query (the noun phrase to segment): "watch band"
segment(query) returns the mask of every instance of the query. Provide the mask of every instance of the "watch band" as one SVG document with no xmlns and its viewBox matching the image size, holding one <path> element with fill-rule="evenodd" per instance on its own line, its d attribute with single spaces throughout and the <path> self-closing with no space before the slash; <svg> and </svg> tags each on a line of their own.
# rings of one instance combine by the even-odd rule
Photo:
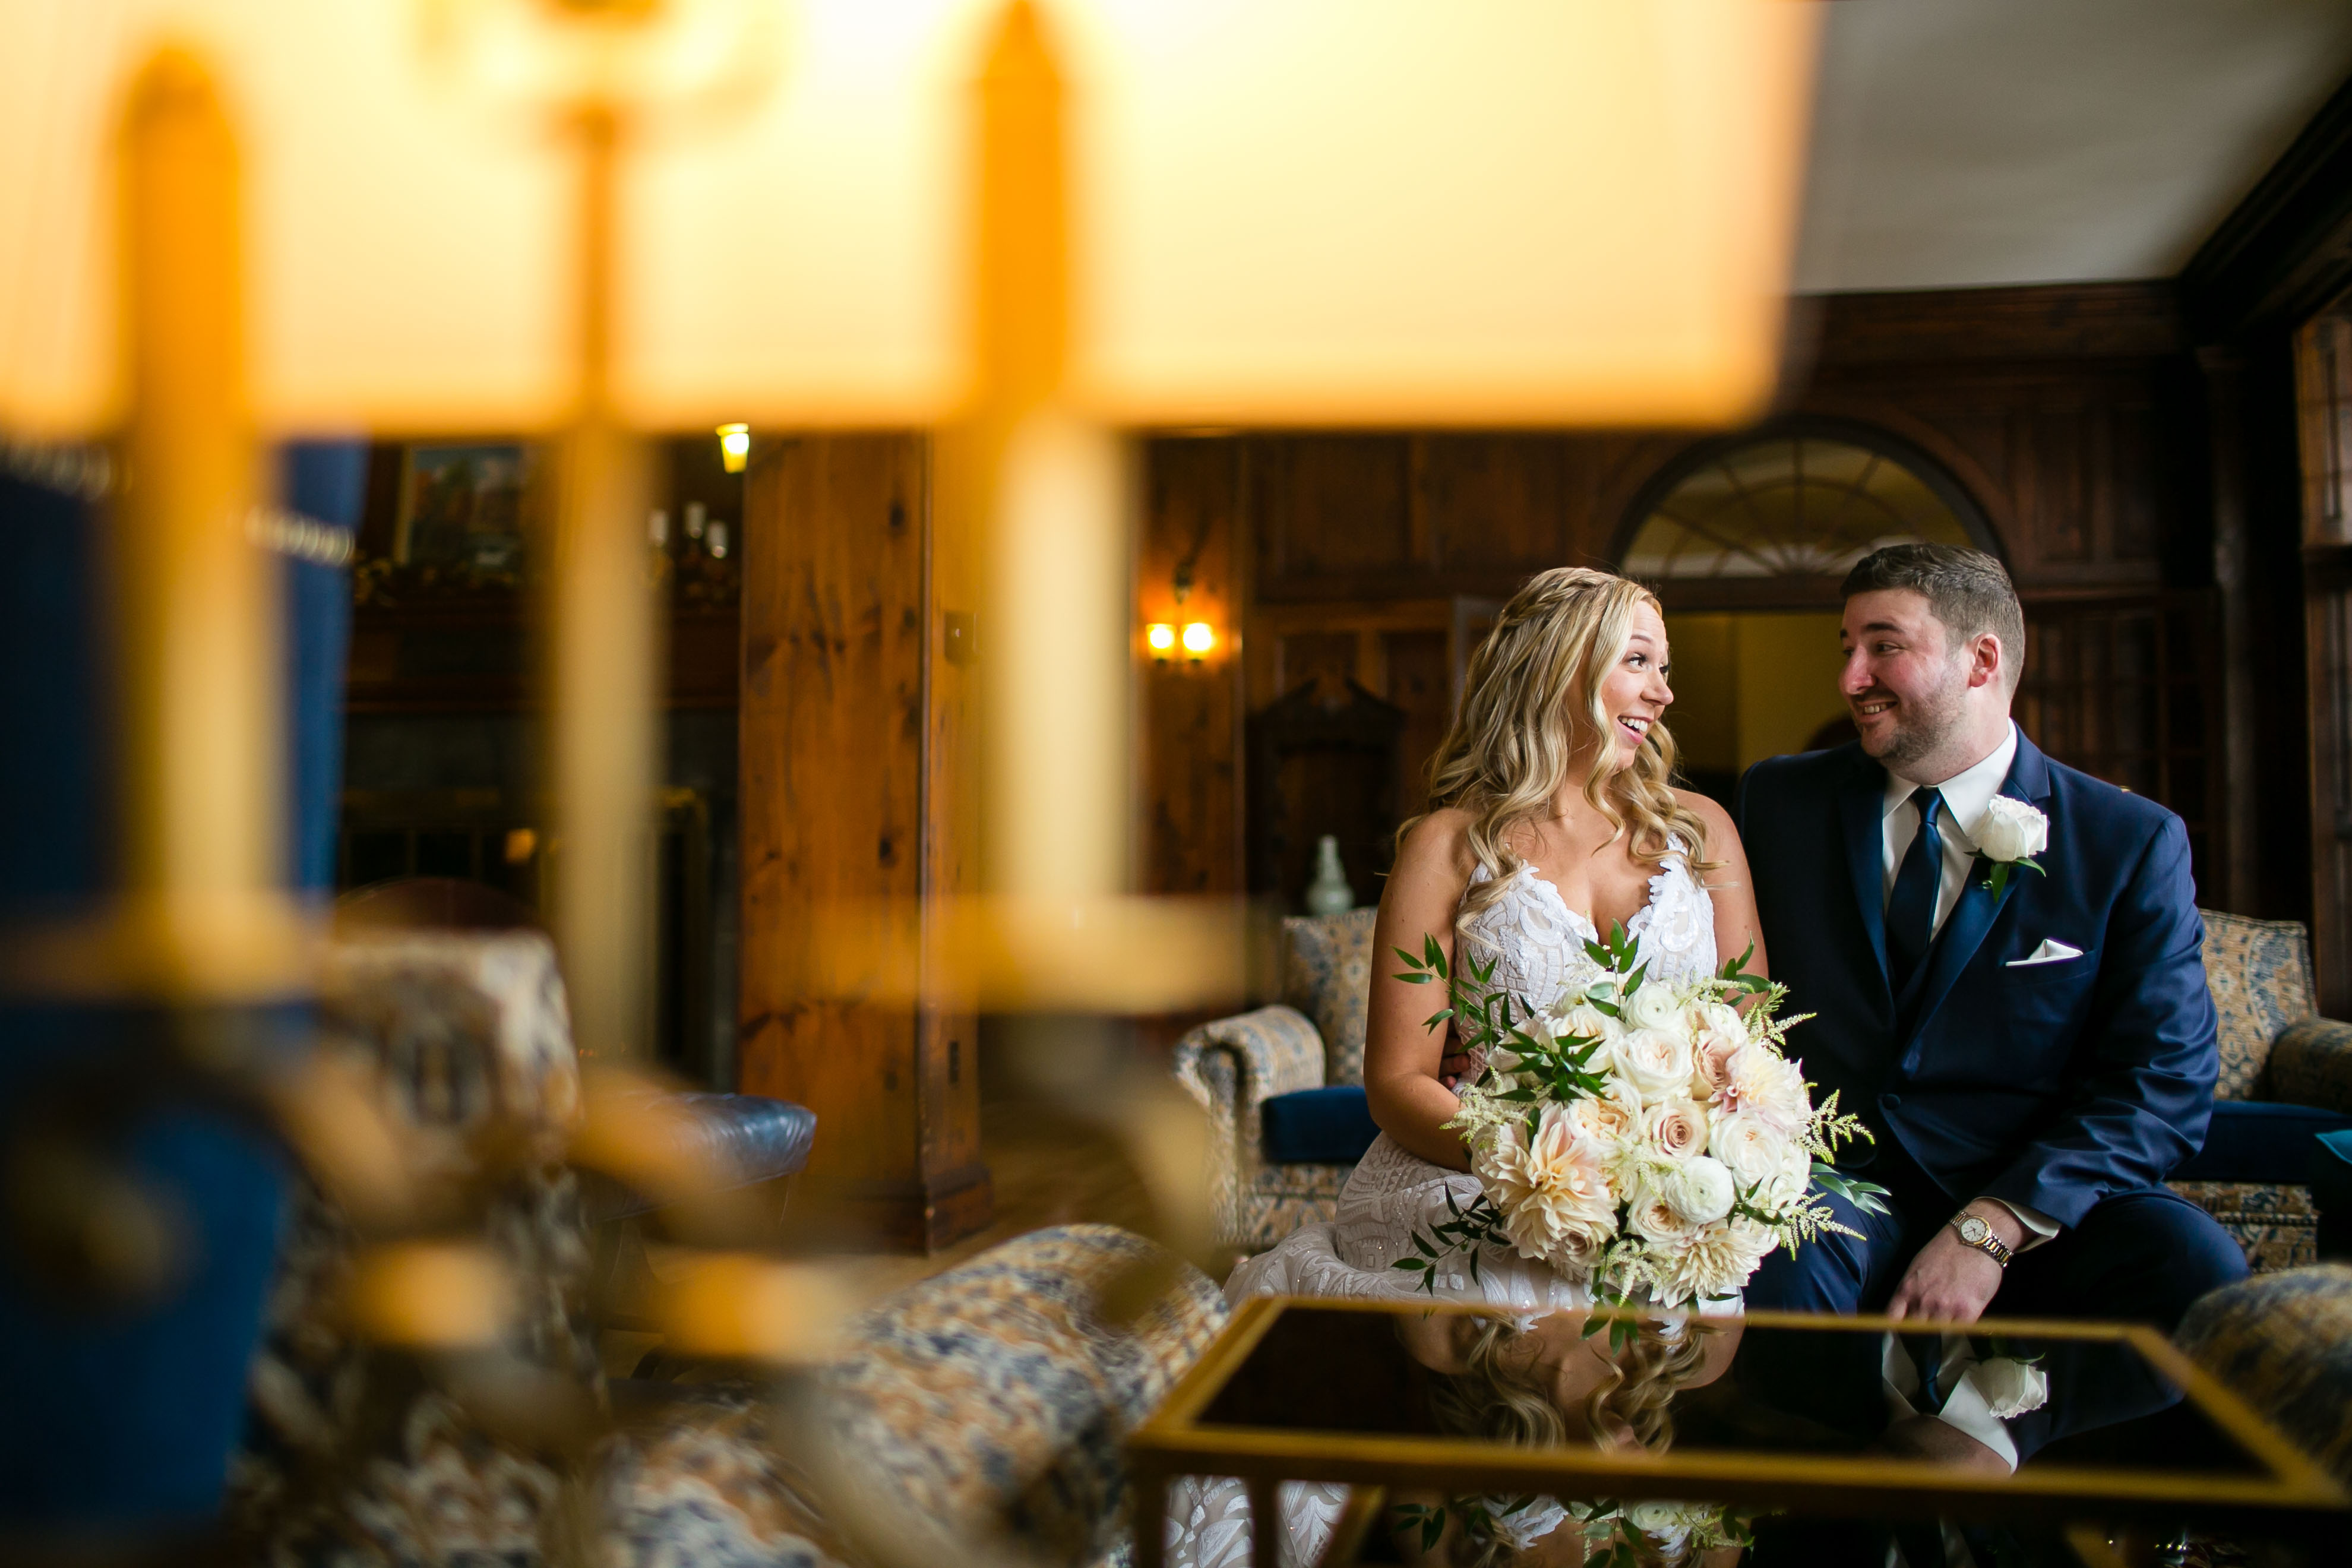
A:
<svg viewBox="0 0 2352 1568">
<path fill-rule="evenodd" d="M 2015 1254 L 1994 1232 L 1989 1223 L 1980 1216 L 1964 1211 L 1948 1222 L 1963 1244 L 1986 1253 L 2005 1269 Z"/>
</svg>

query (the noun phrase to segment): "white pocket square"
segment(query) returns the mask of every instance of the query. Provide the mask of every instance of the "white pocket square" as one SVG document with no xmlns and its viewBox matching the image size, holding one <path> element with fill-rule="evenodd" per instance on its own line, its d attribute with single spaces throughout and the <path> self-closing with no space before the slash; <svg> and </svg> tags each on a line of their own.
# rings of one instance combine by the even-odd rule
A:
<svg viewBox="0 0 2352 1568">
<path fill-rule="evenodd" d="M 2052 939 L 2044 939 L 2035 950 L 2026 957 L 2007 962 L 2005 967 L 2023 967 L 2066 962 L 2082 956 L 2083 950 Z"/>
</svg>

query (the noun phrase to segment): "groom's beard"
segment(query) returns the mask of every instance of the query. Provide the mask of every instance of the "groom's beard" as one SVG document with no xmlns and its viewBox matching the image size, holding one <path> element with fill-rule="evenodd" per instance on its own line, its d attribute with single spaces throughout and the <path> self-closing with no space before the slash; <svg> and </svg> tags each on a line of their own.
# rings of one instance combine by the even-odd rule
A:
<svg viewBox="0 0 2352 1568">
<path fill-rule="evenodd" d="M 1962 721 L 1963 687 L 1956 681 L 1937 692 L 1900 699 L 1889 716 L 1895 721 L 1875 746 L 1865 737 L 1864 750 L 1892 771 L 1912 764 L 1937 750 Z M 1894 695 L 1875 689 L 1856 700 L 1855 704 Z"/>
</svg>

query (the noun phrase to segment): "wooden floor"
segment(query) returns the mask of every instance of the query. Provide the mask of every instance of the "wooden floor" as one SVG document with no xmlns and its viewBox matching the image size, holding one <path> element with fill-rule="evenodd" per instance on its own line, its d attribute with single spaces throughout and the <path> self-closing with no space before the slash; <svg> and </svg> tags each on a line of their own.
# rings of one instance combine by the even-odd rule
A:
<svg viewBox="0 0 2352 1568">
<path fill-rule="evenodd" d="M 982 1147 L 993 1185 L 994 1214 L 988 1227 L 937 1253 L 873 1259 L 876 1279 L 887 1279 L 893 1289 L 947 1269 L 1014 1237 L 1038 1229 L 1076 1223 L 1104 1223 L 1148 1235 L 1154 1229 L 1151 1200 L 1114 1139 L 1095 1126 L 1035 1102 L 998 1101 L 982 1108 Z"/>
<path fill-rule="evenodd" d="M 1149 1236 L 1155 1229 L 1150 1198 L 1114 1139 L 1094 1125 L 1035 1102 L 999 1101 L 983 1107 L 982 1143 L 992 1183 L 995 1212 L 987 1228 L 934 1254 L 860 1254 L 849 1267 L 855 1296 L 869 1301 L 954 1267 L 1013 1237 L 1038 1229 L 1075 1223 L 1105 1223 Z M 600 1337 L 600 1356 L 608 1376 L 629 1376 L 663 1343 L 658 1334 L 632 1329 L 608 1329 Z"/>
</svg>

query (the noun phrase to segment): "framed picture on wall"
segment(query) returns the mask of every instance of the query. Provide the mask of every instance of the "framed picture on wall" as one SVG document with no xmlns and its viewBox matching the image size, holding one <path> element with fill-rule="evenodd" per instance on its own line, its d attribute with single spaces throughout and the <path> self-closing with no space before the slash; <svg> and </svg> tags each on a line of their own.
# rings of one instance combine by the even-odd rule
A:
<svg viewBox="0 0 2352 1568">
<path fill-rule="evenodd" d="M 480 574 L 516 574 L 521 570 L 529 533 L 527 499 L 536 460 L 535 448 L 521 443 L 415 444 L 405 447 L 393 541 L 392 559 L 396 564 L 453 568 Z"/>
</svg>

